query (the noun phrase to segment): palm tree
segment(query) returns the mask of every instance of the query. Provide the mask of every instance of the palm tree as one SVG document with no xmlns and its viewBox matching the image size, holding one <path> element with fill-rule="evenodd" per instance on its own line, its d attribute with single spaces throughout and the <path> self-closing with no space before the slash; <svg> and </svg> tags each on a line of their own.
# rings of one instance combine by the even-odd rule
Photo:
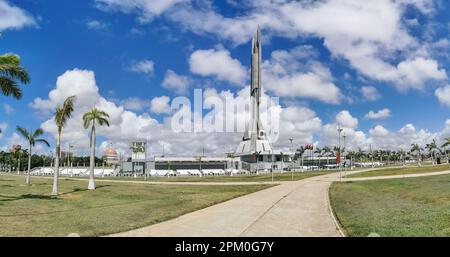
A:
<svg viewBox="0 0 450 257">
<path fill-rule="evenodd" d="M 4 94 L 2 95 L 8 96 L 12 95 L 14 98 L 19 99 L 22 97 L 22 91 L 18 85 L 18 81 L 24 84 L 27 84 L 31 81 L 27 72 L 20 64 L 20 57 L 16 55 L 12 54 L 5 54 L 0 56 L 0 91 Z"/>
<path fill-rule="evenodd" d="M 16 157 L 17 155 L 17 173 L 19 176 L 21 169 L 21 161 L 22 153 L 24 152 L 22 148 L 21 150 L 21 147 L 18 147 L 15 151 L 14 153 Z"/>
<path fill-rule="evenodd" d="M 445 154 L 447 155 L 447 159 L 449 159 L 447 147 L 450 145 L 450 137 L 448 137 L 443 140 L 445 140 L 444 145 L 443 143 L 441 147 L 445 149 Z"/>
<path fill-rule="evenodd" d="M 329 157 L 333 155 L 333 151 L 329 148 L 331 147 L 326 146 L 322 149 L 323 151 L 325 157 L 326 155 L 327 159 L 327 165 L 329 165 Z"/>
<path fill-rule="evenodd" d="M 320 158 L 321 160 L 323 150 L 319 147 L 317 147 L 314 151 L 314 152 L 312 153 L 317 154 L 318 160 L 318 165 L 320 169 L 320 160 L 321 162 Z"/>
<path fill-rule="evenodd" d="M 411 148 L 410 152 L 412 153 L 417 152 L 416 156 L 417 160 L 418 167 L 419 165 L 420 167 L 420 162 L 419 157 L 420 159 L 421 151 L 424 149 L 422 148 L 417 144 L 411 144 Z"/>
<path fill-rule="evenodd" d="M 32 147 L 34 147 L 36 143 L 42 143 L 48 146 L 49 147 L 50 146 L 48 142 L 44 139 L 40 138 L 39 137 L 44 133 L 42 129 L 40 128 L 34 131 L 28 131 L 25 129 L 19 126 L 17 126 L 17 131 L 27 140 L 29 144 L 28 153 L 28 168 L 26 180 L 26 184 L 30 186 L 30 177 L 31 165 Z"/>
<path fill-rule="evenodd" d="M 426 143 L 426 148 L 428 149 L 430 156 L 432 159 L 432 164 L 434 165 L 436 164 L 435 161 L 436 158 L 435 153 L 436 150 L 439 150 L 437 146 L 436 141 L 434 138 L 431 143 L 427 144 Z"/>
<path fill-rule="evenodd" d="M 57 136 L 57 141 L 55 155 L 56 153 L 55 160 L 55 164 L 54 177 L 52 195 L 58 195 L 58 185 L 59 165 L 60 157 L 61 139 L 61 135 L 62 129 L 67 123 L 71 116 L 74 109 L 74 103 L 77 97 L 71 96 L 64 101 L 63 106 L 59 106 L 56 108 L 55 115 L 54 119 L 56 124 L 58 133 Z"/>
<path fill-rule="evenodd" d="M 303 168 L 303 156 L 306 150 L 307 149 L 303 146 L 300 146 L 296 151 L 294 156 L 294 160 L 298 160 L 298 158 L 301 158 L 301 165 Z"/>
<path fill-rule="evenodd" d="M 88 190 L 95 190 L 94 171 L 95 156 L 96 136 L 95 127 L 96 123 L 101 126 L 105 125 L 109 126 L 109 120 L 108 122 L 109 115 L 105 112 L 96 108 L 94 108 L 87 112 L 83 115 L 83 124 L 85 129 L 89 129 L 88 128 L 92 122 L 91 132 L 90 145 L 91 150 L 90 161 L 90 174 L 88 186 Z"/>
</svg>

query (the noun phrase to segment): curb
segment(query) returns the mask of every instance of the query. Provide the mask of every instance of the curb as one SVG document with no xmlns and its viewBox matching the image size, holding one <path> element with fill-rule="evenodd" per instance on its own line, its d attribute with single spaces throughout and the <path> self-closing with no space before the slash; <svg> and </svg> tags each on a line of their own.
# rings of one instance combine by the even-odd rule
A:
<svg viewBox="0 0 450 257">
<path fill-rule="evenodd" d="M 335 223 L 336 228 L 338 231 L 341 237 L 346 237 L 346 236 L 339 222 L 336 217 L 334 212 L 331 206 L 330 197 L 330 189 L 332 182 L 327 188 L 327 200 L 328 208 L 332 218 L 334 225 Z"/>
</svg>

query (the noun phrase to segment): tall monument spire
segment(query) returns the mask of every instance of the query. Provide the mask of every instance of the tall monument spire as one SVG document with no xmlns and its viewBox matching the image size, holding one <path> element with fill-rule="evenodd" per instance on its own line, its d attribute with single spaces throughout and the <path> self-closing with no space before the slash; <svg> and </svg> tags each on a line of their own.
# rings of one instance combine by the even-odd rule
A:
<svg viewBox="0 0 450 257">
<path fill-rule="evenodd" d="M 262 51 L 262 42 L 260 26 L 259 25 L 257 31 L 252 41 L 251 64 L 251 85 L 250 89 L 251 107 L 251 115 L 250 120 L 246 127 L 246 131 L 244 135 L 243 140 L 238 147 L 236 152 L 239 154 L 249 154 L 271 152 L 271 148 L 260 119 L 261 89 L 261 73 Z"/>
</svg>

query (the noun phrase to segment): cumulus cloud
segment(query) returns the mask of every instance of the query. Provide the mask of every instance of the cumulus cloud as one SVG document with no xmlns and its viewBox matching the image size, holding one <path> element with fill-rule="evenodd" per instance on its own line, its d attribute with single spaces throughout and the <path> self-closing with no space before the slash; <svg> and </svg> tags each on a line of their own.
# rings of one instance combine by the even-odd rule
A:
<svg viewBox="0 0 450 257">
<path fill-rule="evenodd" d="M 157 127 L 158 123 L 147 114 L 138 115 L 133 112 L 125 110 L 124 106 L 120 106 L 103 98 L 98 92 L 94 72 L 86 70 L 75 69 L 67 71 L 57 78 L 56 88 L 49 92 L 48 99 L 36 98 L 30 106 L 38 110 L 53 110 L 57 105 L 61 105 L 68 96 L 74 95 L 77 97 L 73 115 L 63 130 L 63 139 L 66 143 L 70 143 L 79 149 L 86 151 L 89 147 L 89 139 L 87 135 L 87 131 L 82 127 L 82 117 L 84 113 L 90 109 L 95 107 L 105 111 L 110 115 L 110 127 L 100 127 L 97 133 L 119 141 L 126 141 L 146 136 L 145 127 Z M 42 123 L 42 129 L 55 137 L 57 131 L 52 117 L 46 121 Z"/>
<path fill-rule="evenodd" d="M 95 78 L 95 74 L 91 71 L 76 69 L 66 72 L 58 77 L 55 89 L 50 92 L 47 99 L 37 98 L 31 105 L 34 109 L 52 110 L 66 98 L 71 95 L 77 95 L 73 116 L 63 130 L 63 147 L 67 147 L 69 143 L 74 145 L 78 153 L 88 153 L 89 145 L 88 131 L 82 127 L 82 115 L 91 108 L 96 107 L 105 111 L 110 115 L 111 127 L 98 127 L 99 142 L 100 146 L 111 143 L 122 153 L 129 155 L 130 142 L 137 139 L 148 139 L 148 150 L 150 156 L 161 155 L 163 144 L 167 155 L 188 156 L 194 156 L 201 153 L 204 148 L 208 155 L 222 155 L 226 152 L 234 151 L 242 138 L 242 132 L 205 132 L 193 133 L 175 132 L 171 126 L 172 119 L 177 113 L 184 112 L 191 113 L 193 118 L 197 114 L 192 112 L 191 106 L 168 113 L 162 112 L 162 120 L 156 120 L 148 113 L 137 114 L 127 109 L 122 105 L 107 100 L 98 93 L 98 88 Z M 294 138 L 294 146 L 309 143 L 332 146 L 338 145 L 337 123 L 341 126 L 346 137 L 346 145 L 348 149 L 368 149 L 370 145 L 374 149 L 408 149 L 412 143 L 426 144 L 436 137 L 440 143 L 444 136 L 450 136 L 450 120 L 446 123 L 445 128 L 440 132 L 433 133 L 422 129 L 418 130 L 412 124 L 408 124 L 397 131 L 391 131 L 381 126 L 375 126 L 366 133 L 358 129 L 358 120 L 345 110 L 338 113 L 333 123 L 324 125 L 314 110 L 304 106 L 291 105 L 284 108 L 272 99 L 262 106 L 261 115 L 264 127 L 268 133 L 275 129 L 279 134 L 273 148 L 287 151 L 291 148 L 289 138 Z M 228 91 L 218 91 L 212 88 L 203 91 L 204 105 L 203 116 L 203 126 L 215 127 L 215 122 L 232 118 L 235 123 L 233 128 L 245 128 L 245 122 L 248 118 L 248 111 L 237 109 L 230 113 L 218 108 L 211 109 L 217 101 L 224 102 L 228 99 L 235 104 L 249 104 L 249 88 L 248 86 L 235 93 Z M 154 111 L 165 111 L 170 100 L 164 96 L 152 99 L 150 108 Z M 55 138 L 57 133 L 52 116 L 41 124 L 44 130 Z M 278 130 L 272 126 L 270 113 L 274 113 L 279 116 Z M 20 142 L 19 136 L 13 134 L 7 143 Z M 268 96 L 263 92 L 263 98 Z"/>
<path fill-rule="evenodd" d="M 172 70 L 167 70 L 163 81 L 162 84 L 163 87 L 169 90 L 173 90 L 175 93 L 183 95 L 187 94 L 187 92 L 191 84 L 191 79 L 188 77 L 179 75 Z"/>
<path fill-rule="evenodd" d="M 150 105 L 150 101 L 136 97 L 130 97 L 120 102 L 123 104 L 123 105 L 125 109 L 136 111 L 141 111 L 149 107 Z"/>
<path fill-rule="evenodd" d="M 352 116 L 349 111 L 345 110 L 343 110 L 336 115 L 336 120 L 337 124 L 345 128 L 356 128 L 358 125 L 358 119 Z"/>
<path fill-rule="evenodd" d="M 435 95 L 438 99 L 441 104 L 445 105 L 450 107 L 450 85 L 447 85 L 447 86 L 439 88 L 435 90 Z"/>
<path fill-rule="evenodd" d="M 132 71 L 132 72 L 148 74 L 148 75 L 152 75 L 154 71 L 154 61 L 145 59 L 137 62 L 136 62 L 129 67 L 128 66 L 128 70 Z"/>
<path fill-rule="evenodd" d="M 346 136 L 346 141 L 345 148 L 348 150 L 356 150 L 361 149 L 367 151 L 370 149 L 375 150 L 408 150 L 411 148 L 411 144 L 418 144 L 423 147 L 434 139 L 437 139 L 439 145 L 443 141 L 444 135 L 450 135 L 450 123 L 448 123 L 442 131 L 433 133 L 423 129 L 417 130 L 413 124 L 407 124 L 397 131 L 391 131 L 380 125 L 378 125 L 372 128 L 366 133 L 360 130 L 349 128 L 345 128 L 341 134 Z M 322 127 L 322 131 L 320 137 L 320 144 L 330 146 L 338 146 L 338 138 L 337 125 L 333 123 L 331 124 L 326 124 Z M 341 138 L 341 146 L 344 146 L 343 138 Z"/>
<path fill-rule="evenodd" d="M 370 112 L 365 115 L 366 120 L 367 119 L 374 119 L 372 120 L 381 119 L 385 119 L 391 116 L 391 112 L 390 109 L 386 108 L 381 110 L 380 110 L 376 112 L 372 111 L 368 111 Z"/>
<path fill-rule="evenodd" d="M 19 7 L 15 6 L 4 0 L 0 0 L 0 31 L 10 30 L 13 29 L 18 30 L 28 26 L 37 26 L 36 21 L 33 16 L 26 11 Z"/>
<path fill-rule="evenodd" d="M 238 85 L 244 85 L 247 77 L 247 72 L 245 67 L 241 64 L 239 60 L 232 58 L 230 52 L 226 50 L 206 49 L 208 50 L 197 50 L 192 53 L 189 60 L 190 71 L 194 74 L 202 76 L 213 76 L 219 80 L 226 81 Z"/>
<path fill-rule="evenodd" d="M 119 11 L 127 13 L 134 11 L 139 14 L 139 20 L 144 23 L 151 21 L 153 17 L 161 14 L 177 4 L 181 2 L 187 2 L 187 0 L 153 0 L 149 1 L 137 0 L 95 0 L 96 6 L 100 9 L 106 11 Z"/>
<path fill-rule="evenodd" d="M 364 86 L 360 89 L 363 100 L 368 101 L 376 101 L 380 99 L 381 98 L 381 94 L 379 92 L 375 87 L 371 86 Z"/>
<path fill-rule="evenodd" d="M 99 94 L 94 72 L 86 70 L 75 69 L 67 71 L 58 77 L 56 86 L 49 94 L 47 99 L 36 98 L 31 105 L 36 110 L 52 110 L 70 95 L 76 95 L 75 110 L 72 117 L 63 131 L 63 147 L 67 147 L 69 143 L 75 146 L 77 153 L 88 153 L 89 143 L 88 131 L 82 127 L 82 116 L 85 112 L 94 107 L 104 110 L 110 115 L 110 127 L 98 127 L 99 140 L 111 142 L 121 152 L 128 154 L 130 142 L 137 139 L 148 139 L 148 150 L 150 155 L 159 155 L 163 143 L 167 154 L 191 156 L 201 153 L 203 148 L 208 154 L 221 156 L 225 152 L 234 151 L 243 136 L 243 132 L 206 132 L 207 127 L 214 127 L 214 122 L 226 119 L 225 115 L 230 115 L 236 123 L 236 128 L 245 128 L 245 122 L 248 118 L 248 110 L 238 110 L 225 114 L 223 109 L 211 109 L 218 98 L 222 103 L 229 97 L 234 104 L 249 104 L 249 87 L 244 88 L 238 92 L 222 91 L 218 92 L 214 89 L 205 90 L 203 94 L 204 100 L 204 111 L 203 116 L 204 132 L 192 133 L 175 132 L 172 128 L 172 118 L 178 113 L 185 111 L 195 116 L 191 108 L 175 109 L 173 114 L 165 114 L 169 100 L 168 97 L 156 97 L 151 102 L 151 110 L 162 113 L 163 117 L 159 122 L 148 113 L 138 114 L 124 107 L 123 102 L 115 103 L 106 99 Z M 277 102 L 272 104 L 263 106 L 261 115 L 267 132 L 271 130 L 268 113 L 272 112 L 280 116 L 280 139 L 276 145 L 280 148 L 289 148 L 290 144 L 288 140 L 289 136 L 296 135 L 298 142 L 312 141 L 313 133 L 320 131 L 321 121 L 312 110 L 305 107 L 296 107 L 282 108 Z M 55 138 L 57 131 L 52 116 L 41 124 L 43 130 Z"/>
<path fill-rule="evenodd" d="M 160 97 L 156 97 L 151 100 L 151 112 L 158 114 L 166 113 L 170 113 L 171 110 L 169 105 L 170 99 L 168 96 L 162 96 Z"/>
<path fill-rule="evenodd" d="M 431 59 L 427 59 L 419 57 L 412 60 L 407 60 L 399 63 L 397 67 L 398 71 L 398 86 L 401 90 L 405 90 L 410 88 L 421 89 L 425 88 L 423 82 L 431 79 L 438 80 L 443 80 L 447 79 L 447 74 L 445 70 L 439 68 L 437 61 Z"/>
<path fill-rule="evenodd" d="M 289 51 L 283 50 L 276 50 L 271 53 L 271 58 L 263 62 L 263 72 L 262 77 L 264 88 L 272 92 L 278 96 L 291 98 L 293 97 L 308 98 L 328 103 L 336 104 L 341 102 L 342 96 L 339 88 L 333 82 L 332 74 L 329 69 L 322 64 L 313 60 L 316 54 L 309 46 L 293 48 Z"/>
<path fill-rule="evenodd" d="M 265 36 L 279 36 L 291 39 L 307 37 L 315 37 L 323 39 L 324 45 L 331 53 L 333 57 L 342 58 L 348 61 L 351 67 L 367 78 L 384 82 L 391 82 L 400 90 L 423 89 L 429 80 L 443 80 L 447 78 L 446 72 L 432 56 L 432 52 L 422 46 L 429 44 L 409 33 L 407 25 L 403 18 L 408 8 L 413 8 L 425 15 L 432 13 L 435 7 L 434 1 L 425 0 L 412 1 L 406 0 L 383 0 L 366 2 L 351 0 L 299 1 L 263 1 L 251 0 L 245 3 L 246 11 L 232 17 L 226 17 L 217 11 L 213 4 L 205 4 L 201 1 L 165 1 L 164 8 L 158 8 L 158 12 L 150 11 L 157 5 L 146 1 L 133 1 L 99 0 L 107 7 L 120 10 L 127 13 L 137 13 L 140 19 L 150 16 L 160 15 L 171 21 L 179 24 L 186 29 L 198 34 L 212 34 L 229 41 L 236 45 L 247 43 L 259 24 L 265 30 Z"/>
</svg>

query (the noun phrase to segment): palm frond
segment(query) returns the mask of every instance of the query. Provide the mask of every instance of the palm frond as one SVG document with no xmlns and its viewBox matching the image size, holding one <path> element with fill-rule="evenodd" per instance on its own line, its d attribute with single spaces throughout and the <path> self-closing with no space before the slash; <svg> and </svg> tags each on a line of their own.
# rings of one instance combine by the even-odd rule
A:
<svg viewBox="0 0 450 257">
<path fill-rule="evenodd" d="M 22 95 L 22 91 L 15 81 L 11 79 L 6 77 L 0 76 L 0 89 L 5 96 L 12 96 L 17 99 L 21 99 Z"/>
<path fill-rule="evenodd" d="M 76 96 L 70 96 L 65 100 L 63 105 L 62 107 L 58 106 L 56 109 L 55 116 L 55 121 L 58 127 L 64 127 L 68 120 L 71 116 L 74 109 L 74 103 L 76 99 Z"/>
<path fill-rule="evenodd" d="M 6 65 L 0 65 L 0 76 L 9 77 L 7 78 L 13 79 L 17 79 L 24 84 L 29 84 L 30 80 L 29 76 L 26 70 L 22 67 L 14 65 L 8 64 L 4 64 Z"/>
<path fill-rule="evenodd" d="M 43 139 L 36 139 L 35 142 L 43 143 L 44 144 L 48 146 L 49 148 L 50 146 L 50 145 L 47 140 Z"/>
<path fill-rule="evenodd" d="M 94 108 L 84 114 L 83 117 L 83 124 L 86 130 L 89 126 L 91 121 L 95 124 L 96 121 L 100 126 L 102 126 L 106 124 L 108 126 L 110 125 L 108 119 L 106 118 L 109 118 L 109 114 L 108 114 L 105 112 L 96 108 Z"/>
<path fill-rule="evenodd" d="M 16 129 L 27 141 L 31 141 L 30 140 L 32 137 L 29 132 L 25 129 L 19 126 L 18 125 Z"/>
<path fill-rule="evenodd" d="M 99 117 L 97 120 L 99 124 L 100 125 L 102 126 L 106 124 L 108 127 L 110 126 L 109 121 L 107 119 Z"/>
<path fill-rule="evenodd" d="M 42 128 L 39 128 L 35 130 L 32 136 L 33 138 L 37 138 L 42 135 L 44 134 L 44 132 Z"/>
<path fill-rule="evenodd" d="M 93 119 L 92 112 L 86 112 L 83 116 L 83 125 L 86 130 L 88 128 L 90 124 Z"/>
</svg>

